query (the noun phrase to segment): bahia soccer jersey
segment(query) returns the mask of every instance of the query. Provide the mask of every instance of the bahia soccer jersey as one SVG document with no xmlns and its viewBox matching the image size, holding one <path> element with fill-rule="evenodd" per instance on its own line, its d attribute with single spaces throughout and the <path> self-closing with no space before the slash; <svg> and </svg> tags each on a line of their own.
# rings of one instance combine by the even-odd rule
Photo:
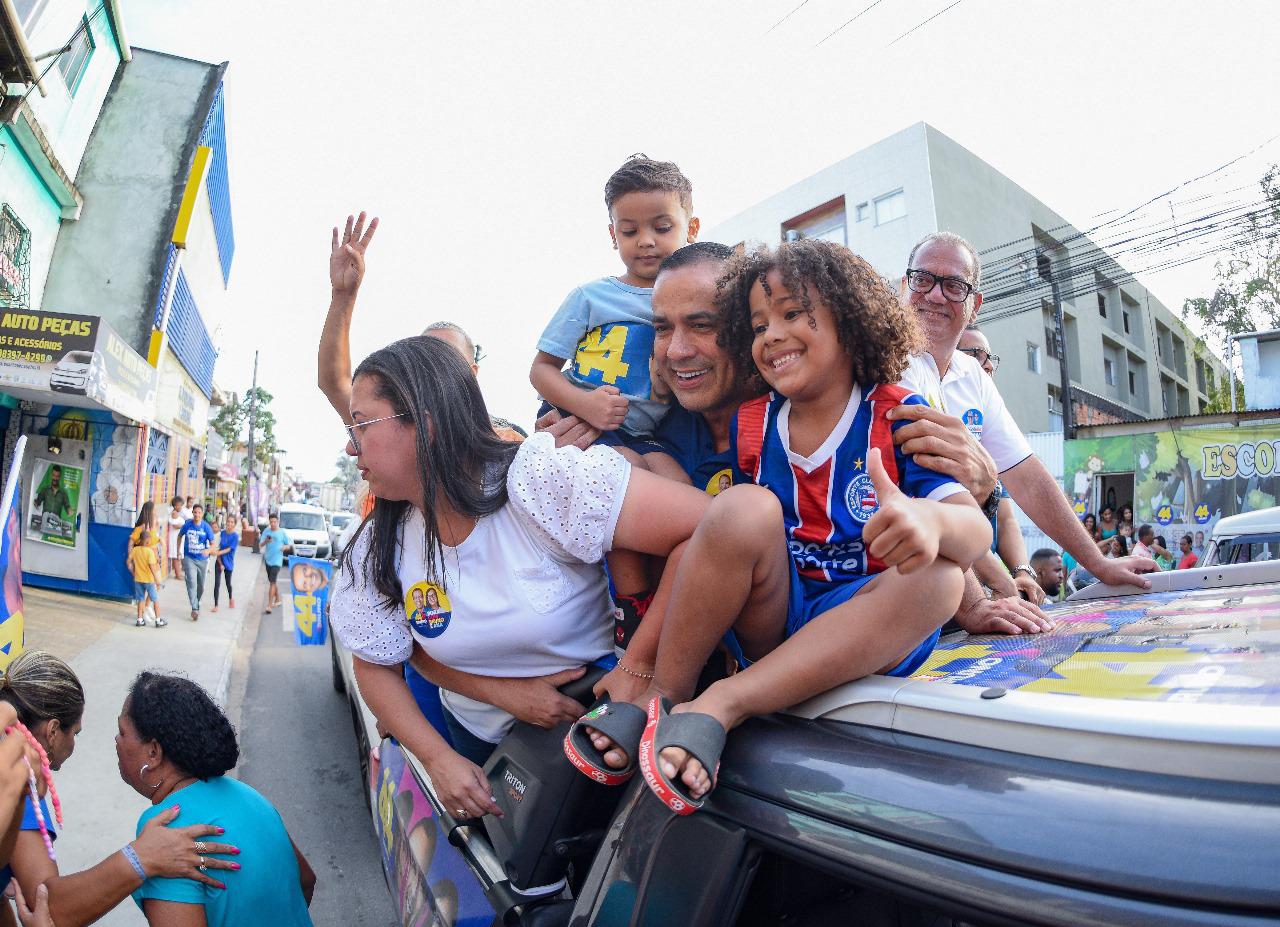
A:
<svg viewBox="0 0 1280 927">
<path fill-rule="evenodd" d="M 878 447 L 887 474 L 909 496 L 937 501 L 967 490 L 950 478 L 919 465 L 898 450 L 893 443 L 893 431 L 909 422 L 886 419 L 888 410 L 900 404 L 926 405 L 921 397 L 901 387 L 881 384 L 865 394 L 855 386 L 846 410 L 826 441 L 809 458 L 790 450 L 789 431 L 790 401 L 773 392 L 741 405 L 731 431 L 733 458 L 739 471 L 734 482 L 753 482 L 769 489 L 781 502 L 790 554 L 801 577 L 824 582 L 842 582 L 884 571 L 886 565 L 866 552 L 861 532 L 879 507 L 866 459 L 869 448 Z"/>
</svg>

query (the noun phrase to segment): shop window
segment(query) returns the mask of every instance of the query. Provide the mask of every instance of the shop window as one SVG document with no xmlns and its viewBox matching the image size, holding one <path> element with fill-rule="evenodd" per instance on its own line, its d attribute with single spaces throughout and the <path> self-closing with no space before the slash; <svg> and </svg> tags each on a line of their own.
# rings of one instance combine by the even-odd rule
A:
<svg viewBox="0 0 1280 927">
<path fill-rule="evenodd" d="M 57 64 L 70 93 L 74 96 L 96 46 L 92 34 L 89 18 L 84 15 L 67 48 L 58 57 Z"/>
<path fill-rule="evenodd" d="M 906 216 L 905 193 L 900 189 L 874 200 L 875 218 L 875 224 L 879 226 Z"/>
<path fill-rule="evenodd" d="M 198 448 L 192 448 L 189 452 L 188 458 L 187 477 L 194 480 L 200 476 L 200 469 L 199 462 L 200 452 Z"/>
<path fill-rule="evenodd" d="M 862 202 L 857 205 L 856 210 L 856 221 L 859 222 L 867 221 L 871 216 L 870 204 L 867 202 Z"/>
<path fill-rule="evenodd" d="M 149 434 L 146 459 L 146 470 L 149 475 L 166 475 L 169 450 L 169 436 L 161 432 L 153 430 Z"/>
</svg>

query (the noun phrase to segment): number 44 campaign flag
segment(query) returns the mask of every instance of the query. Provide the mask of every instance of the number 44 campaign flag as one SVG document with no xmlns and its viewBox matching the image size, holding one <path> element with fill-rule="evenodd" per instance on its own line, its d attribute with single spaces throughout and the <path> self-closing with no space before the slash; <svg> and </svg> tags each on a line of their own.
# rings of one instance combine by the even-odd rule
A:
<svg viewBox="0 0 1280 927">
<path fill-rule="evenodd" d="M 0 670 L 5 669 L 24 647 L 24 631 L 21 554 L 22 524 L 19 475 L 27 438 L 23 436 L 18 439 L 8 470 L 8 476 L 0 503 Z"/>
<path fill-rule="evenodd" d="M 293 626 L 296 642 L 301 645 L 324 645 L 327 641 L 327 619 L 329 590 L 332 582 L 333 566 L 328 561 L 291 555 L 289 559 L 290 601 L 294 617 Z"/>
</svg>

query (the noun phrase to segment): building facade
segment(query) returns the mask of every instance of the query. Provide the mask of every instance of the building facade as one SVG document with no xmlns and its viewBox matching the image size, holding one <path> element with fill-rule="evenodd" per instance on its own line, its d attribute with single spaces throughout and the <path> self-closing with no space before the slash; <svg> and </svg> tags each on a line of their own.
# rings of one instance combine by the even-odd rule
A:
<svg viewBox="0 0 1280 927">
<path fill-rule="evenodd" d="M 123 566 L 129 531 L 143 502 L 154 501 L 162 513 L 171 495 L 204 498 L 204 461 L 216 355 L 213 333 L 223 309 L 234 244 L 230 210 L 221 66 L 127 46 L 113 2 L 88 6 L 57 1 L 18 3 L 35 17 L 35 30 L 51 29 L 68 10 L 80 10 L 83 37 L 79 46 L 74 35 L 58 57 L 74 56 L 65 88 L 75 99 L 95 87 L 98 102 L 89 114 L 63 120 L 69 129 L 41 129 L 46 140 L 63 131 L 74 144 L 65 158 L 53 144 L 70 192 L 65 194 L 41 175 L 50 200 L 60 205 L 56 226 L 47 203 L 43 225 L 33 227 L 28 255 L 40 256 L 39 268 L 32 261 L 23 303 L 0 315 L 0 390 L 12 408 L 6 433 L 5 468 L 20 434 L 29 436 L 21 477 L 34 493 L 55 465 L 62 480 L 75 479 L 74 507 L 61 522 L 65 537 L 40 536 L 36 515 L 46 516 L 32 496 L 23 558 L 23 582 L 81 592 L 124 597 L 132 592 Z M 29 48 L 45 45 L 10 43 L 5 79 L 30 81 L 27 104 L 37 99 Z M 0 165 L 0 200 L 12 197 L 10 178 Z M 13 124 L 22 121 L 25 105 L 6 104 Z M 38 250 L 34 243 L 36 227 L 46 239 Z M 98 20 L 111 27 L 109 36 L 99 35 Z M 29 109 L 38 126 L 43 121 L 34 105 Z"/>
<path fill-rule="evenodd" d="M 711 229 L 704 237 L 732 244 L 741 241 L 777 242 L 790 237 L 820 237 L 840 242 L 868 260 L 896 289 L 913 245 L 931 231 L 950 231 L 972 242 L 982 257 L 984 301 L 978 321 L 1002 362 L 996 380 L 1015 420 L 1027 433 L 1061 430 L 1063 409 L 1059 357 L 1066 354 L 1075 425 L 1198 414 L 1227 375 L 1221 362 L 1198 343 L 1182 322 L 1111 255 L 993 167 L 929 125 L 919 122 L 780 192 Z M 1054 281 L 1063 306 L 1066 342 L 1057 336 Z"/>
</svg>

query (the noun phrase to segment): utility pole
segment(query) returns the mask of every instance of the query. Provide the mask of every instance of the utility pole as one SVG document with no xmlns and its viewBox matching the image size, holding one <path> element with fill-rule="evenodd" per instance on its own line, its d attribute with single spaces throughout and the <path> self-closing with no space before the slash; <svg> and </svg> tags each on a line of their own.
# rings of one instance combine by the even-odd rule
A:
<svg viewBox="0 0 1280 927">
<path fill-rule="evenodd" d="M 254 489 L 254 483 L 256 475 L 255 454 L 256 408 L 256 389 L 258 362 L 258 352 L 255 350 L 254 368 L 251 389 L 249 395 L 249 416 L 248 455 L 248 472 L 246 476 L 247 510 L 250 521 L 256 532 L 257 525 L 256 496 Z"/>
<path fill-rule="evenodd" d="M 1063 409 L 1063 438 L 1069 440 L 1074 438 L 1073 406 L 1071 401 L 1068 363 L 1066 351 L 1065 321 L 1064 310 L 1058 283 L 1053 272 L 1052 261 L 1043 251 L 1037 258 L 1037 269 L 1040 277 L 1049 282 L 1054 305 L 1058 344 L 1061 401 Z"/>
</svg>

